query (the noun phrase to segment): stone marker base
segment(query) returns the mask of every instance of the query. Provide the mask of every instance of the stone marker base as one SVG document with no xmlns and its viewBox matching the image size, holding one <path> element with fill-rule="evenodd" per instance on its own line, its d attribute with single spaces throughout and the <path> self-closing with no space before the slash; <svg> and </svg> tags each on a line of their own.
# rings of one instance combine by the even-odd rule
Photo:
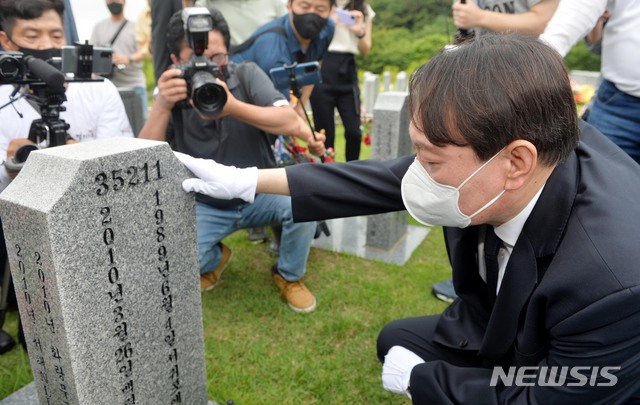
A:
<svg viewBox="0 0 640 405">
<path fill-rule="evenodd" d="M 33 382 L 32 382 L 27 385 L 4 399 L 0 400 L 0 405 L 39 405 L 39 402 L 35 385 Z M 208 401 L 208 405 L 219 405 L 216 401 Z"/>
<path fill-rule="evenodd" d="M 329 237 L 323 234 L 317 239 L 313 240 L 312 246 L 314 247 L 337 252 L 348 253 L 364 258 L 372 260 L 376 260 L 398 265 L 403 265 L 411 256 L 413 252 L 424 239 L 427 235 L 430 229 L 426 227 L 412 226 L 408 226 L 405 235 L 393 246 L 388 250 L 366 246 L 367 224 L 367 217 L 354 217 L 350 218 L 346 218 L 327 220 L 327 224 L 331 233 Z"/>
</svg>

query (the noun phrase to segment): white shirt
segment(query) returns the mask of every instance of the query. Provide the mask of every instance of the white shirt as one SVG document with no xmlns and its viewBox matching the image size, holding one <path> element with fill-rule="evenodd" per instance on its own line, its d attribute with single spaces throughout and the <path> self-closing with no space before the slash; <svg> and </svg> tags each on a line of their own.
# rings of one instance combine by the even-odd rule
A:
<svg viewBox="0 0 640 405">
<path fill-rule="evenodd" d="M 516 216 L 507 222 L 493 229 L 502 242 L 498 255 L 498 266 L 499 270 L 496 291 L 496 295 L 498 294 L 506 269 L 508 261 L 525 223 L 532 211 L 539 198 L 544 187 L 544 185 L 536 194 L 524 209 Z M 481 241 L 478 246 L 478 258 L 484 258 L 484 233 L 480 234 Z M 486 268 L 484 260 L 479 259 L 479 272 L 481 276 L 486 283 Z"/>
<path fill-rule="evenodd" d="M 70 82 L 66 91 L 67 100 L 63 105 L 68 109 L 60 113 L 60 118 L 70 125 L 69 134 L 76 141 L 83 142 L 112 137 L 133 137 L 133 133 L 121 98 L 115 86 L 108 79 L 101 82 Z M 35 120 L 41 118 L 39 114 L 24 97 L 0 110 L 0 161 L 5 161 L 7 154 L 7 150 L 11 140 L 21 138 L 27 138 L 31 124 Z M 0 107 L 10 101 L 9 97 L 14 89 L 13 85 L 1 85 L 0 90 Z M 0 192 L 12 181 L 4 167 L 0 171 Z M 21 119 L 16 110 L 22 114 Z"/>
<path fill-rule="evenodd" d="M 603 77 L 616 85 L 619 90 L 636 97 L 640 97 L 640 36 L 640 1 L 634 0 L 561 0 L 557 9 L 540 38 L 556 49 L 561 55 L 565 56 L 577 42 L 581 40 L 590 32 L 605 9 L 609 9 L 610 17 L 604 29 L 602 44 L 601 71 Z"/>
</svg>

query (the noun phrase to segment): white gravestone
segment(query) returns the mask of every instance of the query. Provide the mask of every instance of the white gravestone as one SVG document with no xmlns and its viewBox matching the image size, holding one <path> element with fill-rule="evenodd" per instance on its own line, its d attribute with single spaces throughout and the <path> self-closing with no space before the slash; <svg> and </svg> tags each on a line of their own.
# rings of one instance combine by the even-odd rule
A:
<svg viewBox="0 0 640 405">
<path fill-rule="evenodd" d="M 375 103 L 372 137 L 371 159 L 386 160 L 410 154 L 411 150 L 411 141 L 408 133 L 409 123 L 408 100 L 408 92 L 382 92 Z M 367 246 L 390 250 L 406 235 L 408 215 L 406 211 L 393 212 L 369 216 L 367 220 Z"/>
<path fill-rule="evenodd" d="M 0 212 L 5 232 L 10 263 L 36 388 L 40 404 L 208 404 L 198 269 L 194 197 L 181 189 L 181 181 L 189 175 L 166 143 L 126 138 L 112 139 L 51 148 L 32 153 L 20 174 L 0 196 Z"/>
</svg>

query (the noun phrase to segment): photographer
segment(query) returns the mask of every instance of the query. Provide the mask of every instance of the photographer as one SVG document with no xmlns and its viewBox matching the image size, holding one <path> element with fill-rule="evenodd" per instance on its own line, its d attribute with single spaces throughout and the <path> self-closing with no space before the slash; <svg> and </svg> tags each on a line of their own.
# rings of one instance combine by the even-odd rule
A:
<svg viewBox="0 0 640 405">
<path fill-rule="evenodd" d="M 335 6 L 335 0 L 289 0 L 287 4 L 289 13 L 272 21 L 260 27 L 246 43 L 238 45 L 238 51 L 232 56 L 232 60 L 237 63 L 244 61 L 253 61 L 264 71 L 268 73 L 270 69 L 298 62 L 320 61 L 326 53 L 334 35 L 335 27 L 333 20 L 329 18 Z M 309 85 L 302 88 L 301 102 L 296 105 L 296 110 L 300 116 L 304 118 L 303 107 L 309 99 L 310 95 L 313 90 L 313 85 Z M 284 91 L 285 96 L 289 99 L 289 88 Z"/>
<path fill-rule="evenodd" d="M 55 56 L 60 56 L 60 49 L 66 44 L 63 22 L 64 5 L 62 0 L 5 0 L 0 7 L 0 23 L 3 29 L 0 33 L 0 43 L 6 51 L 18 51 L 39 59 L 47 60 Z M 122 101 L 115 86 L 109 80 L 100 82 L 81 82 L 67 83 L 65 93 L 67 100 L 63 105 L 67 110 L 60 113 L 60 118 L 70 125 L 67 143 L 90 141 L 102 138 L 117 136 L 133 137 Z M 34 143 L 27 138 L 32 122 L 40 118 L 40 114 L 24 96 L 0 110 L 0 156 L 8 158 L 12 157 L 21 146 Z M 0 105 L 10 102 L 10 96 L 15 87 L 11 85 L 1 85 L 0 90 Z M 4 189 L 15 175 L 11 175 L 4 169 L 0 169 L 0 190 Z"/>
<path fill-rule="evenodd" d="M 178 66 L 164 72 L 158 80 L 159 94 L 148 120 L 140 134 L 141 138 L 168 141 L 173 149 L 195 157 L 210 158 L 241 168 L 255 166 L 262 168 L 273 168 L 276 164 L 271 145 L 270 133 L 304 137 L 312 150 L 323 153 L 323 139 L 314 141 L 309 130 L 259 67 L 252 63 L 235 64 L 229 63 L 227 53 L 230 40 L 229 27 L 218 10 L 203 8 L 186 8 L 183 13 L 177 11 L 170 20 L 167 35 L 172 61 Z M 218 284 L 221 274 L 231 259 L 232 251 L 219 241 L 238 229 L 279 224 L 283 225 L 282 242 L 278 263 L 271 268 L 274 281 L 291 308 L 297 312 L 309 312 L 315 309 L 316 299 L 302 282 L 311 243 L 315 230 L 315 224 L 293 224 L 290 197 L 266 195 L 257 195 L 252 205 L 239 200 L 223 201 L 198 195 L 196 206 L 201 282 L 201 291 L 210 290 Z M 204 33 L 191 31 L 189 22 L 192 17 L 201 23 L 203 15 L 211 20 L 211 29 Z M 181 108 L 177 103 L 188 98 L 195 107 L 207 107 L 208 111 Z M 201 78 L 206 71 L 216 78 L 214 83 L 202 84 Z M 195 59 L 199 65 L 209 64 L 204 72 L 196 67 Z M 201 49 L 204 55 L 194 54 L 194 49 Z M 203 94 L 212 97 L 209 101 L 199 95 Z M 210 62 L 202 62 L 203 56 Z"/>
</svg>

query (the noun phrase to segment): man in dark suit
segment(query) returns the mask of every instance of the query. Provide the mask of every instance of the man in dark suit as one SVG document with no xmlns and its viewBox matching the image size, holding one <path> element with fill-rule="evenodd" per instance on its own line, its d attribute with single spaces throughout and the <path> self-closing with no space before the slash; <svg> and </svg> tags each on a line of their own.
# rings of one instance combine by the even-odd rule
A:
<svg viewBox="0 0 640 405">
<path fill-rule="evenodd" d="M 414 74 L 411 84 L 411 137 L 418 155 L 385 162 L 364 161 L 327 165 L 301 165 L 249 175 L 243 172 L 224 172 L 214 163 L 180 158 L 200 179 L 186 179 L 183 188 L 213 194 L 236 192 L 224 183 L 223 176 L 234 176 L 233 188 L 291 194 L 295 220 L 305 221 L 406 209 L 421 223 L 443 226 L 458 299 L 440 315 L 397 320 L 385 325 L 378 338 L 378 356 L 383 364 L 382 378 L 385 389 L 409 395 L 415 404 L 475 403 L 604 403 L 627 403 L 640 399 L 640 252 L 637 235 L 640 224 L 640 167 L 621 150 L 589 125 L 579 122 L 563 60 L 551 48 L 533 38 L 509 34 L 484 36 L 431 59 Z"/>
</svg>

